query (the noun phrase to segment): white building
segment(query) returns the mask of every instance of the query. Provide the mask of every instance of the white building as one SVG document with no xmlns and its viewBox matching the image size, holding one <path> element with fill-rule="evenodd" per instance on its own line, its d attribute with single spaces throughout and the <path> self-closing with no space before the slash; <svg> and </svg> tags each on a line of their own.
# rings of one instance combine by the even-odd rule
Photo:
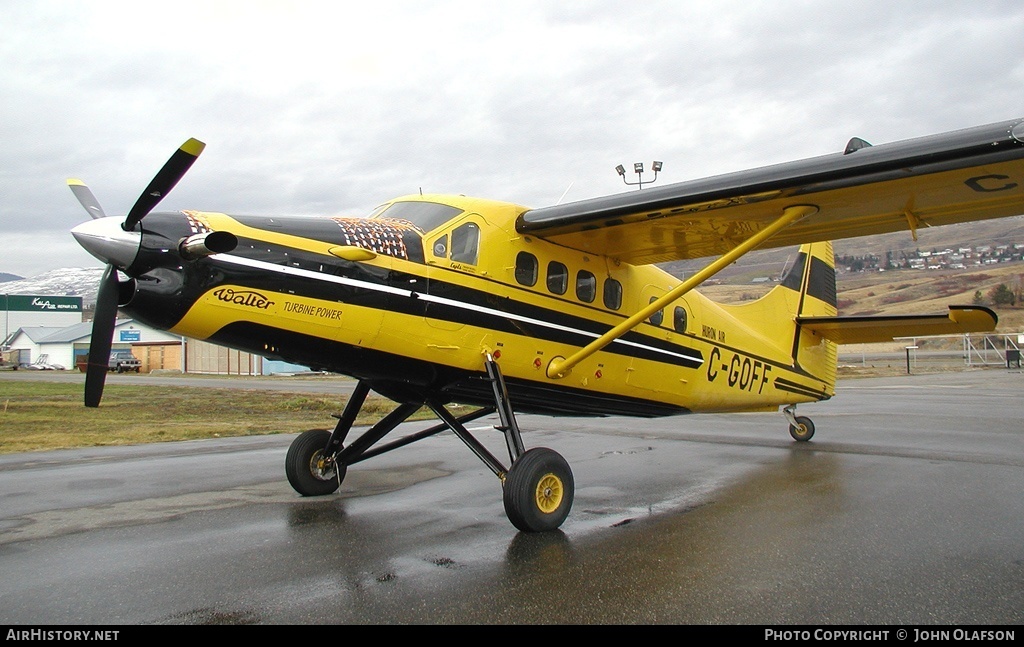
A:
<svg viewBox="0 0 1024 647">
<path fill-rule="evenodd" d="M 11 350 L 20 351 L 19 363 L 32 364 L 45 354 L 47 364 L 57 364 L 69 370 L 87 362 L 92 326 L 92 321 L 64 327 L 42 326 L 24 326 L 15 331 L 10 341 Z M 183 343 L 181 337 L 147 327 L 130 319 L 119 319 L 115 325 L 111 350 L 129 350 L 143 362 L 143 372 L 155 368 L 169 368 L 180 369 Z M 154 362 L 154 351 L 159 359 Z"/>
</svg>

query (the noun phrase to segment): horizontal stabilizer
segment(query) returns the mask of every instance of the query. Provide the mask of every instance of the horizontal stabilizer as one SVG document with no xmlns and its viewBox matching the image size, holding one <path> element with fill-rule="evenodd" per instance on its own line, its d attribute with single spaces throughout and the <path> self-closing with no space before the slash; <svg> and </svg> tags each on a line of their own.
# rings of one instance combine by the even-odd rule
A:
<svg viewBox="0 0 1024 647">
<path fill-rule="evenodd" d="M 806 330 L 812 331 L 838 344 L 870 343 L 891 341 L 897 338 L 971 333 L 976 332 L 989 332 L 995 329 L 998 319 L 997 315 L 990 309 L 978 306 L 950 306 L 948 314 L 919 315 L 821 317 L 798 317 L 797 322 Z"/>
</svg>

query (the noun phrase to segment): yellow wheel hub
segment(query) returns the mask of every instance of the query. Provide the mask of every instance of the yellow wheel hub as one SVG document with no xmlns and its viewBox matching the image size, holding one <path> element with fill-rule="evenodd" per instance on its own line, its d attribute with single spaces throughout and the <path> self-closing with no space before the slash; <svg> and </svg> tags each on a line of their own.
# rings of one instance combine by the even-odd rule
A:
<svg viewBox="0 0 1024 647">
<path fill-rule="evenodd" d="M 549 473 L 543 476 L 538 482 L 535 493 L 535 503 L 540 511 L 547 514 L 551 513 L 558 509 L 562 501 L 564 493 L 563 486 L 561 479 L 554 474 Z"/>
</svg>

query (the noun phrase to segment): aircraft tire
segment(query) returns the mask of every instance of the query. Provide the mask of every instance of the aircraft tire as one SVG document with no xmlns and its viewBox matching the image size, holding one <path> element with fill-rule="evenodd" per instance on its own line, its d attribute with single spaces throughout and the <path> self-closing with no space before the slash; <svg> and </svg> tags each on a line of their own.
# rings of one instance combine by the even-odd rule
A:
<svg viewBox="0 0 1024 647">
<path fill-rule="evenodd" d="M 569 515 L 574 495 L 574 479 L 569 465 L 561 455 L 549 448 L 533 448 L 524 453 L 513 463 L 506 476 L 503 489 L 503 498 L 506 515 L 515 527 L 524 532 L 543 532 L 557 529 Z"/>
<path fill-rule="evenodd" d="M 795 419 L 798 424 L 795 426 L 790 424 L 789 431 L 793 439 L 799 442 L 804 442 L 808 441 L 813 437 L 815 430 L 814 423 L 807 417 L 798 415 Z"/>
<path fill-rule="evenodd" d="M 332 493 L 338 489 L 345 475 L 345 466 L 333 466 L 326 470 L 321 470 L 317 465 L 332 434 L 325 430 L 314 429 L 302 433 L 292 442 L 287 453 L 285 469 L 288 480 L 296 492 L 304 496 L 319 496 Z"/>
</svg>

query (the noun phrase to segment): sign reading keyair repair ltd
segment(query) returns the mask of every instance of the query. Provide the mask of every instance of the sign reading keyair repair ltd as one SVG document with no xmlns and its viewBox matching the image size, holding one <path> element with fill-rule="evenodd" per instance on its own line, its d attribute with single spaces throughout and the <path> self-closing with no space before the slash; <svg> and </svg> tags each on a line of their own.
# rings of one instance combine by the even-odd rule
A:
<svg viewBox="0 0 1024 647">
<path fill-rule="evenodd" d="M 79 296 L 47 296 L 25 295 L 0 295 L 0 310 L 27 312 L 81 312 L 83 308 L 83 299 Z"/>
</svg>

